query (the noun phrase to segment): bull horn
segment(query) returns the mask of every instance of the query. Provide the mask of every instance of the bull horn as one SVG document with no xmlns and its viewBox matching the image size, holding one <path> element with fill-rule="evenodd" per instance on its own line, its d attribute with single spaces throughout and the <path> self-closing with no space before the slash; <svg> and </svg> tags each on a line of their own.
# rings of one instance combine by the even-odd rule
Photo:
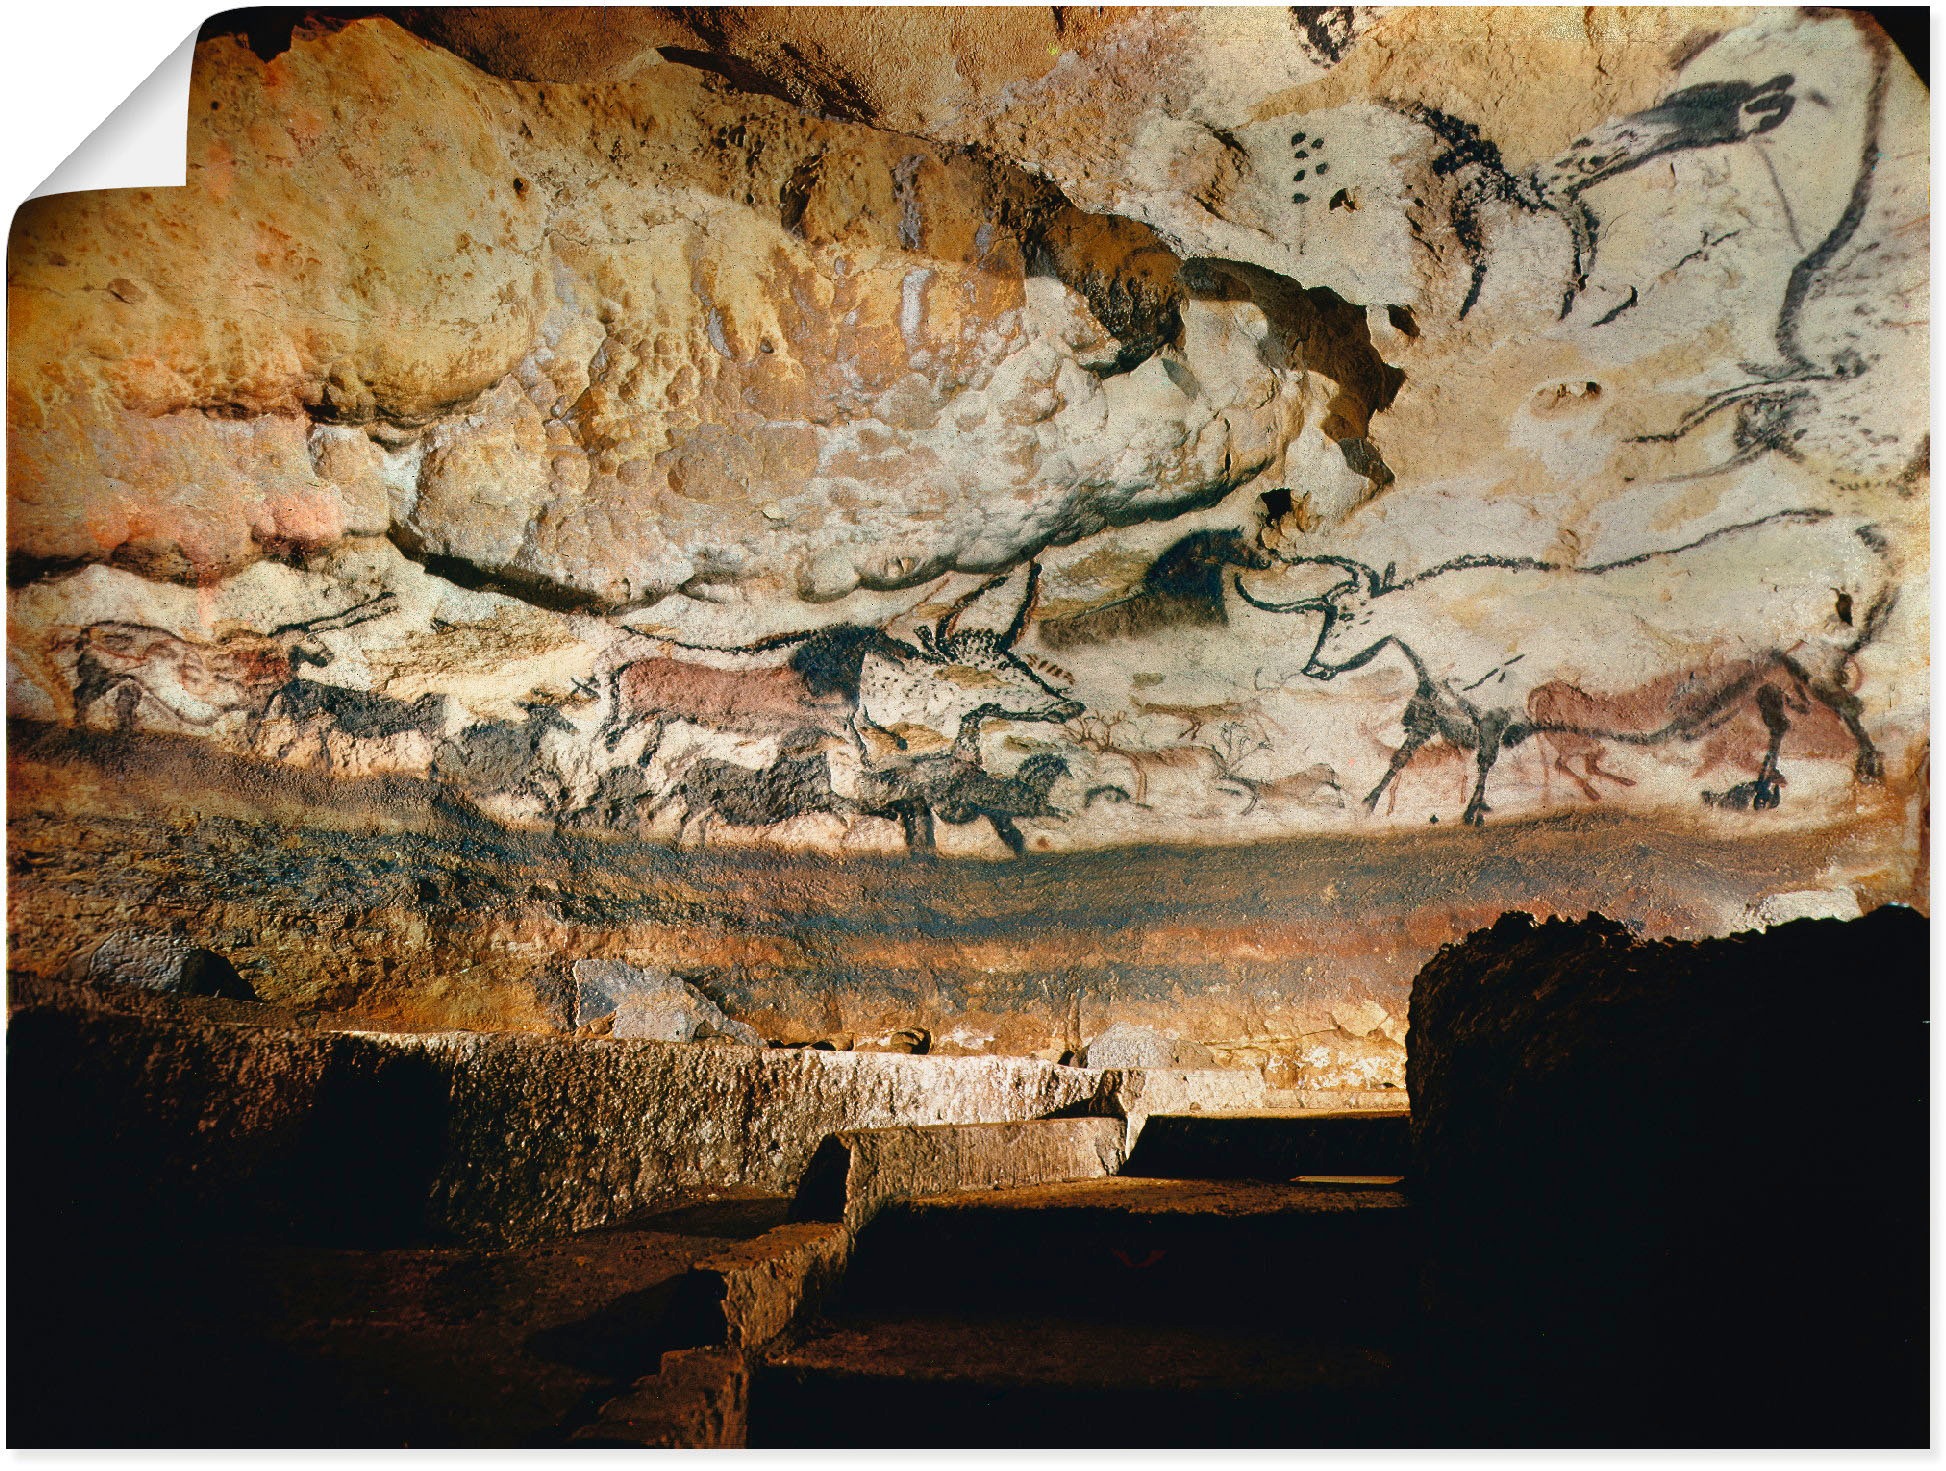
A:
<svg viewBox="0 0 1946 1471">
<path fill-rule="evenodd" d="M 396 593 L 387 590 L 337 612 L 301 622 L 284 625 L 273 631 L 273 636 L 294 633 L 313 633 L 346 629 L 382 616 L 392 611 L 398 601 Z"/>
<path fill-rule="evenodd" d="M 1021 636 L 1037 597 L 1040 569 L 1037 561 L 1029 561 L 1023 572 L 1019 568 L 990 578 L 956 601 L 936 626 L 936 638 L 942 642 L 948 642 L 959 634 L 961 620 L 999 592 L 1003 585 L 1019 580 L 1020 592 L 1004 623 L 996 627 L 991 614 L 979 620 L 980 625 L 998 634 L 1003 647 L 1010 647 Z"/>
<path fill-rule="evenodd" d="M 1232 580 L 1236 593 L 1247 603 L 1262 610 L 1283 613 L 1310 612 L 1327 612 L 1331 609 L 1328 596 L 1312 597 L 1285 604 L 1268 602 L 1251 595 L 1243 585 L 1240 574 L 1233 574 Z"/>
<path fill-rule="evenodd" d="M 1368 565 L 1351 558 L 1330 554 L 1314 554 L 1296 557 L 1287 557 L 1278 552 L 1278 559 L 1287 566 L 1323 565 L 1336 567 L 1347 573 L 1354 582 L 1363 581 L 1370 592 L 1376 594 L 1384 589 L 1389 579 Z"/>
</svg>

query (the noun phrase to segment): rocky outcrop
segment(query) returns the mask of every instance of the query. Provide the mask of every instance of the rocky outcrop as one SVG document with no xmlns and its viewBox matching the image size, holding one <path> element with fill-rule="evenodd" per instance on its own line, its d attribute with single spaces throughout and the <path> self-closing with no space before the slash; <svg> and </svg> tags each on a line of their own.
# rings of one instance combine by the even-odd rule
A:
<svg viewBox="0 0 1946 1471">
<path fill-rule="evenodd" d="M 354 1244 L 432 1241 L 525 1242 L 621 1221 L 639 1212 L 730 1187 L 787 1196 L 828 1133 L 884 1125 L 1030 1120 L 1063 1110 L 1111 1112 L 1114 1076 L 1011 1058 L 930 1058 L 637 1042 L 329 1029 L 244 1007 L 209 1018 L 184 1001 L 81 988 L 42 988 L 9 1018 L 8 1041 L 15 1097 L 38 1118 L 18 1152 L 22 1168 L 84 1214 L 112 1220 L 140 1198 L 157 1231 Z"/>
<path fill-rule="evenodd" d="M 257 999 L 254 992 L 225 957 L 194 945 L 182 934 L 125 928 L 113 931 L 74 954 L 63 974 L 71 980 L 134 986 L 159 993 L 188 996 L 220 996 L 247 1001 Z"/>
<path fill-rule="evenodd" d="M 1801 921 L 1718 941 L 1649 942 L 1602 918 L 1537 925 L 1518 914 L 1441 951 L 1415 981 L 1409 1049 L 1415 1200 L 1427 1207 L 1432 1320 L 1447 1334 L 1434 1375 L 1468 1436 L 1519 1433 L 1539 1443 L 1681 1444 L 1915 1444 L 1925 1436 L 1926 1318 L 1919 1293 L 1927 1254 L 1927 924 L 1910 910 L 1887 906 L 1855 921 Z M 1877 996 L 1869 1083 L 1834 1087 L 1830 1050 L 1807 1042 L 1820 1006 L 1868 971 Z"/>
<path fill-rule="evenodd" d="M 824 1139 L 806 1171 L 793 1204 L 793 1217 L 808 1221 L 841 1221 L 853 1231 L 862 1228 L 887 1201 L 959 1191 L 1102 1177 L 1119 1173 L 1125 1154 L 1125 1123 L 1120 1117 L 1039 1119 L 1031 1122 L 884 1128 L 840 1131 Z"/>
<path fill-rule="evenodd" d="M 1083 1059 L 1087 1066 L 1100 1068 L 1191 1069 L 1209 1065 L 1213 1060 L 1208 1049 L 1166 1034 L 1154 1028 L 1117 1023 L 1098 1034 L 1084 1050 Z"/>
<path fill-rule="evenodd" d="M 576 988 L 574 1018 L 577 1029 L 587 1027 L 617 1039 L 674 1042 L 721 1040 L 747 1046 L 764 1046 L 764 1039 L 752 1027 L 728 1017 L 711 999 L 694 986 L 664 971 L 647 972 L 619 961 L 580 960 L 571 969 Z"/>
</svg>

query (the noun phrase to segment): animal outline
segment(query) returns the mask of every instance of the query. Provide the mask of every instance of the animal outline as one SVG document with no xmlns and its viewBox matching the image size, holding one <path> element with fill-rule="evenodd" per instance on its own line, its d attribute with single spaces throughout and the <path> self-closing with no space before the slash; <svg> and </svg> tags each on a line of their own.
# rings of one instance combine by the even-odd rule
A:
<svg viewBox="0 0 1946 1471">
<path fill-rule="evenodd" d="M 105 620 L 83 627 L 69 643 L 74 653 L 74 707 L 76 724 L 87 724 L 96 707 L 107 701 L 119 731 L 133 730 L 145 703 L 183 727 L 206 731 L 230 716 L 242 715 L 245 735 L 253 741 L 273 702 L 304 666 L 326 666 L 334 655 L 317 635 L 355 626 L 392 612 L 397 597 L 385 592 L 334 613 L 280 626 L 265 633 L 241 630 L 212 641 L 191 640 L 150 625 Z"/>
<path fill-rule="evenodd" d="M 1047 801 L 1054 784 L 1071 773 L 1067 761 L 1049 752 L 1033 755 L 1011 776 L 995 776 L 963 748 L 943 755 L 926 755 L 901 768 L 862 772 L 856 797 L 840 793 L 833 782 L 829 761 L 830 738 L 807 731 L 783 743 L 776 760 L 762 769 L 710 758 L 695 760 L 651 807 L 653 812 L 678 802 L 684 807 L 677 838 L 685 837 L 693 820 L 705 830 L 712 819 L 736 827 L 768 827 L 810 813 L 889 818 L 900 822 L 910 853 L 936 854 L 934 818 L 957 826 L 985 820 L 1016 857 L 1025 854 L 1026 842 L 1014 819 L 1065 816 Z"/>
<path fill-rule="evenodd" d="M 983 612 L 1015 573 L 991 577 L 955 602 L 935 623 L 919 627 L 913 644 L 874 627 L 850 625 L 776 636 L 743 646 L 718 648 L 657 639 L 673 649 L 694 653 L 751 657 L 793 649 L 786 663 L 728 668 L 667 653 L 621 662 L 606 675 L 609 709 L 601 734 L 611 750 L 639 723 L 652 721 L 656 732 L 642 759 L 652 754 L 664 728 L 677 719 L 731 733 L 784 737 L 804 729 L 852 739 L 868 754 L 873 735 L 900 752 L 928 717 L 940 721 L 942 742 L 956 742 L 964 726 L 992 718 L 1060 721 L 1082 708 L 1015 650 L 1038 589 L 1039 564 L 1029 562 L 1008 621 L 999 629 L 963 626 L 970 613 Z"/>
<path fill-rule="evenodd" d="M 1876 562 L 1881 543 L 1869 527 L 1851 527 L 1858 548 L 1848 553 L 1861 587 L 1848 604 L 1826 603 L 1823 586 L 1780 611 L 1797 616 L 1794 643 L 1744 637 L 1745 650 L 1718 660 L 1731 674 L 1710 680 L 1707 694 L 1670 712 L 1661 725 L 1633 729 L 1575 720 L 1533 706 L 1535 692 L 1559 681 L 1518 652 L 1508 659 L 1504 633 L 1467 638 L 1422 607 L 1416 626 L 1444 632 L 1462 651 L 1429 656 L 1425 639 L 1407 640 L 1399 628 L 1413 625 L 1411 592 L 1459 575 L 1469 582 L 1440 589 L 1510 612 L 1518 608 L 1542 627 L 1592 628 L 1601 609 L 1584 590 L 1619 573 L 1634 574 L 1642 587 L 1612 600 L 1605 651 L 1610 662 L 1627 667 L 1629 653 L 1658 655 L 1657 630 L 1644 627 L 1639 608 L 1661 608 L 1666 625 L 1686 611 L 1719 647 L 1735 630 L 1711 624 L 1707 590 L 1727 582 L 1747 588 L 1749 567 L 1801 565 L 1853 540 L 1830 541 L 1830 511 L 1788 510 L 1710 532 L 1682 546 L 1585 567 L 1486 555 L 1463 555 L 1405 580 L 1338 555 L 1285 558 L 1290 565 L 1329 565 L 1348 575 L 1325 593 L 1282 605 L 1258 599 L 1236 577 L 1235 589 L 1247 603 L 1269 611 L 1319 613 L 1320 630 L 1302 672 L 1321 681 L 1361 668 L 1392 646 L 1411 664 L 1417 683 L 1401 717 L 1404 738 L 1383 777 L 1364 800 L 1369 811 L 1425 743 L 1437 739 L 1475 754 L 1476 778 L 1463 820 L 1476 826 L 1485 820 L 1487 781 L 1501 750 L 1543 732 L 1644 746 L 1695 737 L 1723 724 L 1746 698 L 1757 700 L 1770 734 L 1770 747 L 1746 800 L 1753 810 L 1776 806 L 1780 798 L 1776 756 L 1788 726 L 1783 695 L 1762 673 L 1776 669 L 1840 718 L 1856 743 L 1855 776 L 1868 783 L 1880 779 L 1881 759 L 1862 723 L 1862 704 L 1847 684 L 1851 660 L 1881 631 L 1896 598 Z M 1404 593 L 1396 622 L 1382 631 L 1369 628 L 1384 600 Z M 1868 609 L 1856 626 L 1837 615 L 1855 604 Z M 1694 608 L 1662 597 L 1685 591 Z"/>
<path fill-rule="evenodd" d="M 1463 320 L 1479 301 L 1489 264 L 1484 225 L 1484 209 L 1496 202 L 1531 214 L 1552 213 L 1570 232 L 1573 256 L 1558 315 L 1567 318 L 1593 267 L 1598 246 L 1599 221 L 1582 196 L 1588 189 L 1668 153 L 1720 146 L 1773 130 L 1792 114 L 1794 76 L 1784 72 L 1761 83 L 1709 82 L 1678 89 L 1647 109 L 1603 125 L 1575 141 L 1569 151 L 1521 176 L 1508 171 L 1498 148 L 1475 125 L 1421 103 L 1395 103 L 1393 109 L 1427 127 L 1444 147 L 1430 163 L 1434 175 L 1460 179 L 1448 207 L 1448 222 L 1469 267 L 1468 289 L 1457 316 Z"/>
<path fill-rule="evenodd" d="M 1723 463 L 1679 477 L 1694 480 L 1739 467 L 1773 451 L 1797 459 L 1798 415 L 1814 399 L 1810 384 L 1840 382 L 1861 376 L 1871 365 L 1852 348 L 1838 349 L 1824 362 L 1815 361 L 1800 338 L 1801 311 L 1817 294 L 1867 215 L 1881 150 L 1880 137 L 1891 62 L 1884 40 L 1867 32 L 1865 40 L 1873 55 L 1873 76 L 1865 100 L 1865 125 L 1858 166 L 1845 207 L 1828 232 L 1793 265 L 1772 331 L 1778 359 L 1771 365 L 1744 364 L 1749 376 L 1744 383 L 1710 394 L 1683 415 L 1672 429 L 1636 437 L 1638 443 L 1676 443 L 1724 411 L 1734 409 L 1733 454 Z"/>
</svg>

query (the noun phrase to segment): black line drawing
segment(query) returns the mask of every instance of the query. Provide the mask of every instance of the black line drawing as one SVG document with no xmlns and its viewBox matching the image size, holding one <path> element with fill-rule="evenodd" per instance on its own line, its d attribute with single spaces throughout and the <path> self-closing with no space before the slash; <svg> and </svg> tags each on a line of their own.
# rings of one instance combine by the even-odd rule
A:
<svg viewBox="0 0 1946 1471">
<path fill-rule="evenodd" d="M 1014 819 L 1059 818 L 1066 816 L 1047 799 L 1055 783 L 1072 773 L 1069 764 L 1057 754 L 1046 752 L 1030 755 L 1012 776 L 996 776 L 983 769 L 975 747 L 962 746 L 945 755 L 919 758 L 906 768 L 866 773 L 861 809 L 870 815 L 895 817 L 900 821 L 910 853 L 936 853 L 934 818 L 958 826 L 984 819 L 1015 856 L 1024 855 L 1027 844 Z"/>
<path fill-rule="evenodd" d="M 1853 240 L 1868 208 L 1881 151 L 1880 136 L 1891 61 L 1882 38 L 1866 32 L 1865 40 L 1872 53 L 1873 72 L 1865 103 L 1865 125 L 1858 166 L 1845 208 L 1826 235 L 1793 265 L 1773 330 L 1777 359 L 1769 365 L 1744 364 L 1748 381 L 1712 394 L 1687 412 L 1671 430 L 1637 437 L 1637 443 L 1675 443 L 1727 410 L 1735 410 L 1732 456 L 1720 464 L 1675 478 L 1698 479 L 1732 470 L 1772 452 L 1797 460 L 1796 442 L 1804 436 L 1798 415 L 1816 396 L 1804 385 L 1853 379 L 1868 371 L 1873 362 L 1853 347 L 1838 348 L 1821 361 L 1811 355 L 1799 335 L 1803 307 L 1821 292 L 1843 249 Z"/>
<path fill-rule="evenodd" d="M 1427 127 L 1443 146 L 1430 165 L 1435 176 L 1456 178 L 1457 186 L 1448 207 L 1448 223 L 1469 265 L 1469 286 L 1458 314 L 1463 320 L 1479 301 L 1489 263 L 1484 224 L 1487 207 L 1499 203 L 1531 214 L 1550 213 L 1559 218 L 1572 236 L 1572 264 L 1562 290 L 1560 317 L 1568 316 L 1594 265 L 1599 241 L 1599 221 L 1582 196 L 1588 189 L 1667 153 L 1723 146 L 1774 130 L 1793 113 L 1793 76 L 1782 73 L 1760 83 L 1712 81 L 1677 90 L 1652 107 L 1610 123 L 1575 141 L 1569 152 L 1520 176 L 1510 172 L 1498 148 L 1476 125 L 1420 103 L 1394 103 L 1393 109 Z"/>
<path fill-rule="evenodd" d="M 190 640 L 148 625 L 113 621 L 91 623 L 66 642 L 74 657 L 74 707 L 76 724 L 88 724 L 98 706 L 108 704 L 117 730 L 133 731 L 144 706 L 157 713 L 164 723 L 191 729 L 211 729 L 229 716 L 241 715 L 246 735 L 254 738 L 272 704 L 305 666 L 327 666 L 334 656 L 319 634 L 353 627 L 394 611 L 396 596 L 384 592 L 332 614 L 280 626 L 265 634 L 238 631 L 215 641 Z"/>
<path fill-rule="evenodd" d="M 1288 8 L 1292 29 L 1300 47 L 1314 63 L 1325 68 L 1335 66 L 1344 59 L 1357 39 L 1358 28 L 1355 7 L 1342 6 L 1293 6 Z"/>
<path fill-rule="evenodd" d="M 678 720 L 749 735 L 784 735 L 804 728 L 861 740 L 868 731 L 905 750 L 900 708 L 930 703 L 954 728 L 988 719 L 1064 721 L 1081 708 L 1015 649 L 1038 593 L 1039 565 L 1029 563 L 1004 627 L 969 625 L 969 619 L 986 613 L 1015 573 L 993 576 L 956 601 L 935 624 L 921 626 L 911 644 L 873 626 L 848 625 L 775 636 L 744 645 L 713 647 L 655 638 L 654 642 L 682 652 L 759 656 L 795 646 L 787 663 L 725 669 L 667 652 L 621 662 L 604 675 L 610 705 L 602 736 L 612 750 L 630 730 L 647 721 L 659 728 Z"/>
<path fill-rule="evenodd" d="M 1233 529 L 1195 531 L 1176 542 L 1149 566 L 1137 590 L 1123 598 L 1066 618 L 1045 620 L 1038 625 L 1039 639 L 1049 647 L 1059 650 L 1138 635 L 1169 626 L 1222 627 L 1229 621 L 1224 599 L 1223 572 L 1233 566 L 1265 571 L 1275 564 L 1250 536 Z"/>
<path fill-rule="evenodd" d="M 692 762 L 669 790 L 649 805 L 651 813 L 677 802 L 684 808 L 678 830 L 679 842 L 694 822 L 704 832 L 713 819 L 732 827 L 765 828 L 811 813 L 842 814 L 856 809 L 832 785 L 828 751 L 820 748 L 821 739 L 816 733 L 806 732 L 782 742 L 778 757 L 766 768 L 754 768 L 708 757 Z"/>
<path fill-rule="evenodd" d="M 1437 662 L 1424 639 L 1409 638 L 1380 616 L 1386 598 L 1455 574 L 1491 571 L 1514 579 L 1497 591 L 1510 603 L 1535 594 L 1537 577 L 1568 587 L 1625 569 L 1666 564 L 1679 573 L 1684 557 L 1720 542 L 1795 528 L 1814 528 L 1832 519 L 1830 511 L 1801 508 L 1714 530 L 1679 546 L 1585 567 L 1483 554 L 1462 555 L 1404 580 L 1343 556 L 1325 555 L 1285 558 L 1288 565 L 1330 566 L 1347 575 L 1322 594 L 1282 604 L 1257 599 L 1234 574 L 1234 589 L 1248 604 L 1271 612 L 1319 614 L 1319 634 L 1302 670 L 1321 681 L 1362 668 L 1390 648 L 1396 648 L 1415 672 L 1415 688 L 1401 716 L 1403 738 L 1385 774 L 1364 800 L 1369 811 L 1422 747 L 1435 740 L 1475 754 L 1476 780 L 1462 821 L 1476 826 L 1485 820 L 1487 781 L 1500 752 L 1540 733 L 1647 747 L 1696 737 L 1718 728 L 1755 700 L 1770 736 L 1768 751 L 1748 792 L 1726 793 L 1717 805 L 1763 810 L 1781 801 L 1777 756 L 1789 724 L 1785 709 L 1790 700 L 1810 698 L 1838 717 L 1856 744 L 1854 775 L 1861 783 L 1880 780 L 1882 761 L 1862 721 L 1863 705 L 1850 689 L 1849 674 L 1858 653 L 1881 633 L 1897 598 L 1881 572 L 1855 594 L 1845 591 L 1819 626 L 1790 629 L 1768 645 L 1753 641 L 1746 653 L 1727 653 L 1714 669 L 1686 671 L 1660 710 L 1637 694 L 1632 720 L 1575 719 L 1558 694 L 1571 688 L 1596 715 L 1621 713 L 1617 699 L 1591 695 L 1524 661 L 1525 651 L 1486 670 Z M 1792 559 L 1765 555 L 1773 548 L 1751 547 L 1753 577 Z M 1860 542 L 1879 560 L 1883 543 L 1866 528 L 1852 528 Z M 1685 583 L 1673 576 L 1667 585 L 1669 598 L 1681 596 Z M 1854 612 L 1862 597 L 1867 610 L 1861 621 Z"/>
<path fill-rule="evenodd" d="M 808 731 L 783 743 L 775 761 L 760 769 L 708 757 L 691 762 L 668 791 L 648 804 L 651 813 L 680 803 L 679 840 L 688 836 L 692 822 L 704 834 L 712 820 L 731 827 L 767 828 L 810 813 L 887 818 L 899 822 L 910 854 L 936 854 L 935 819 L 959 826 L 985 820 L 1016 857 L 1026 853 L 1026 841 L 1015 820 L 1065 816 L 1047 800 L 1054 784 L 1071 773 L 1068 763 L 1055 753 L 1031 755 L 1012 776 L 997 776 L 985 770 L 972 741 L 943 755 L 923 756 L 901 767 L 863 772 L 857 797 L 846 797 L 833 783 L 826 738 Z"/>
</svg>

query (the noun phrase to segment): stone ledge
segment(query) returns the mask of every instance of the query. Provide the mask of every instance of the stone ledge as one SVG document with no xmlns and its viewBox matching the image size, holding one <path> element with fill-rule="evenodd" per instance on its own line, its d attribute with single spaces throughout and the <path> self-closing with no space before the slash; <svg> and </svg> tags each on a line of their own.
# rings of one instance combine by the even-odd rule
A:
<svg viewBox="0 0 1946 1471">
<path fill-rule="evenodd" d="M 861 1227 L 889 1200 L 961 1190 L 1096 1178 L 1116 1174 L 1124 1159 L 1124 1121 L 1105 1116 L 1023 1122 L 852 1130 L 834 1134 L 821 1144 L 802 1180 L 791 1211 L 796 1219 L 840 1220 L 853 1231 Z"/>
<path fill-rule="evenodd" d="M 791 1194 L 821 1140 L 838 1131 L 894 1125 L 1024 1121 L 1059 1113 L 1112 1112 L 1111 1076 L 1024 1059 L 821 1053 L 630 1041 L 578 1042 L 502 1034 L 334 1031 L 270 1024 L 201 1017 L 172 998 L 52 997 L 13 1010 L 8 1031 L 13 1097 L 38 1130 L 26 1150 L 50 1181 L 74 1178 L 75 1192 L 114 1212 L 136 1198 L 208 1229 L 278 1238 L 296 1230 L 323 1241 L 347 1233 L 374 1243 L 519 1244 L 606 1225 L 724 1188 Z"/>
<path fill-rule="evenodd" d="M 569 1440 L 571 1445 L 658 1448 L 737 1448 L 746 1445 L 750 1371 L 746 1355 L 733 1348 L 705 1347 L 669 1351 L 663 1355 L 658 1373 L 640 1380 L 628 1392 L 603 1404 L 598 1420 L 576 1431 Z"/>
<path fill-rule="evenodd" d="M 750 1350 L 765 1345 L 784 1331 L 796 1317 L 819 1306 L 838 1285 L 848 1264 L 853 1237 L 850 1230 L 842 1224 L 803 1222 L 778 1227 L 750 1241 L 713 1254 L 695 1264 L 691 1274 L 692 1289 L 718 1303 L 728 1346 Z"/>
</svg>

